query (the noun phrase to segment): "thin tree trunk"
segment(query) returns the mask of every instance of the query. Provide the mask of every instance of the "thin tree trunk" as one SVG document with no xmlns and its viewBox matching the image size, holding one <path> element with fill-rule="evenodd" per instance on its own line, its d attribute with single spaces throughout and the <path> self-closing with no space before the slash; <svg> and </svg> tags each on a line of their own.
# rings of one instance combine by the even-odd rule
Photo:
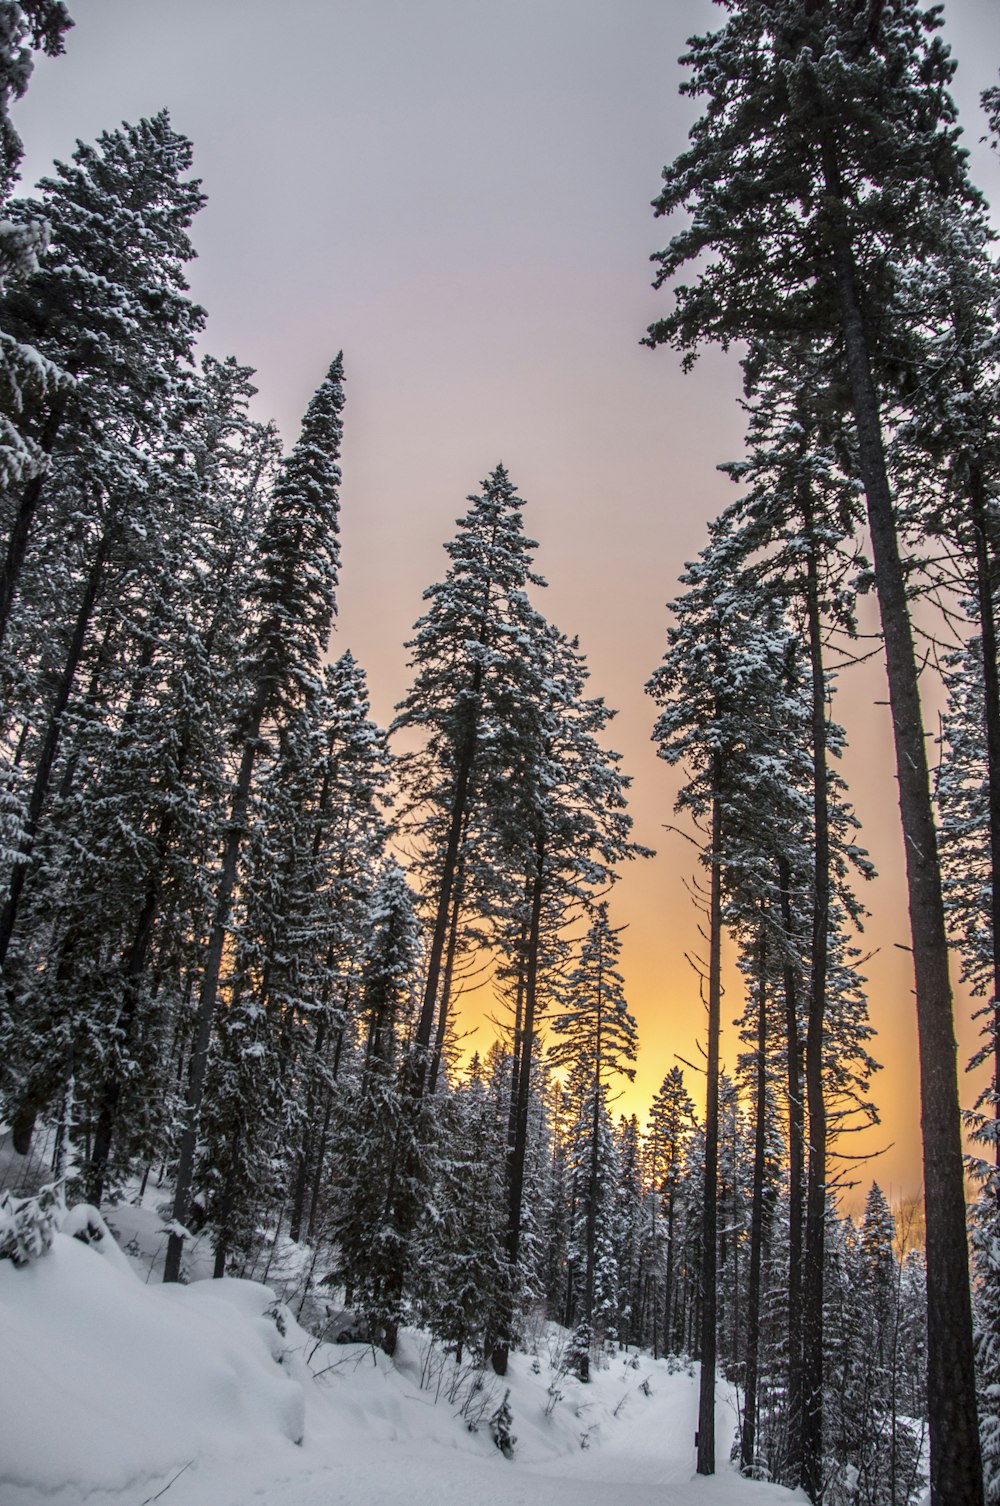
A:
<svg viewBox="0 0 1000 1506">
<path fill-rule="evenodd" d="M 998 669 L 997 631 L 988 540 L 985 492 L 981 464 L 972 456 L 970 468 L 969 499 L 976 562 L 976 594 L 980 625 L 983 675 L 991 888 L 990 910 L 991 922 L 993 1069 L 994 1119 L 1000 1119 L 1000 673 Z M 994 1147 L 995 1162 L 1000 1166 L 1000 1137 L 998 1133 Z"/>
<path fill-rule="evenodd" d="M 672 1184 L 668 1193 L 667 1208 L 667 1260 L 665 1276 L 664 1321 L 664 1336 L 663 1343 L 664 1353 L 669 1355 L 674 1353 L 673 1341 L 674 1333 L 673 1317 L 674 1313 L 675 1261 L 674 1249 L 675 1227 L 675 1189 Z"/>
<path fill-rule="evenodd" d="M 0 570 L 0 649 L 5 640 L 18 583 L 25 559 L 32 526 L 44 490 L 45 476 L 37 475 L 27 482 L 22 492 L 5 555 Z M 46 455 L 50 454 L 65 410 L 67 398 L 63 394 L 53 405 L 41 436 L 40 447 Z"/>
<path fill-rule="evenodd" d="M 976 1398 L 957 1061 L 942 890 L 913 643 L 874 382 L 835 150 L 828 137 L 823 143 L 826 186 L 836 217 L 833 259 L 857 433 L 859 460 L 867 498 L 878 599 L 884 636 L 905 854 L 915 978 L 920 1073 L 928 1282 L 928 1359 L 927 1392 L 930 1444 L 931 1506 L 983 1506 L 983 1480 Z"/>
<path fill-rule="evenodd" d="M 415 1036 L 414 1070 L 411 1089 L 417 1098 L 422 1097 L 426 1088 L 431 1040 L 435 1022 L 440 978 L 462 839 L 467 814 L 471 779 L 477 748 L 478 712 L 473 712 L 460 752 L 456 773 L 449 826 L 421 1009 Z M 469 694 L 476 709 L 483 681 L 481 666 L 476 665 Z"/>
<path fill-rule="evenodd" d="M 803 1286 L 801 1453 L 802 1485 L 811 1501 L 819 1502 L 823 1487 L 824 1300 L 827 1130 L 823 1059 L 827 983 L 830 892 L 830 851 L 827 743 L 826 682 L 823 659 L 817 554 L 811 496 L 806 488 L 803 498 L 803 518 L 808 541 L 806 605 L 810 662 L 813 823 L 813 877 L 809 1004 L 805 1054 L 806 1104 L 808 1119 L 808 1148 Z"/>
<path fill-rule="evenodd" d="M 597 1209 L 599 1183 L 600 1082 L 594 1081 L 594 1104 L 591 1123 L 591 1136 L 587 1188 L 587 1210 L 585 1230 L 586 1263 L 585 1268 L 584 1319 L 592 1327 L 595 1302 L 596 1279 Z M 589 1380 L 589 1355 L 581 1359 L 580 1380 Z"/>
<path fill-rule="evenodd" d="M 532 1058 L 534 1035 L 542 902 L 544 893 L 546 840 L 544 830 L 536 835 L 525 967 L 524 1009 L 521 1056 L 517 1072 L 517 1094 L 514 1144 L 509 1164 L 506 1246 L 507 1260 L 512 1273 L 516 1273 L 519 1259 L 524 1180 L 528 1134 Z M 491 1358 L 494 1371 L 499 1375 L 506 1375 L 510 1343 L 510 1320 L 506 1332 L 498 1336 L 493 1346 Z"/>
<path fill-rule="evenodd" d="M 788 1338 L 788 1454 L 786 1464 L 790 1472 L 783 1482 L 793 1488 L 799 1484 L 801 1463 L 802 1355 L 802 1250 L 805 1123 L 798 1013 L 798 991 L 794 964 L 786 954 L 781 968 L 785 1008 L 787 1099 L 788 1117 L 788 1177 L 789 1201 L 787 1334 Z M 791 902 L 791 873 L 787 858 L 779 858 L 779 883 L 781 894 L 782 927 L 789 947 L 795 934 Z"/>
<path fill-rule="evenodd" d="M 433 1094 L 436 1089 L 446 1035 L 458 936 L 458 932 L 464 884 L 464 866 L 460 861 L 455 881 L 444 969 L 439 1001 L 436 1033 L 428 1078 L 428 1093 Z"/>
<path fill-rule="evenodd" d="M 316 1108 L 316 1081 L 314 1076 L 307 1095 L 303 1140 L 299 1154 L 289 1220 L 289 1238 L 297 1244 L 300 1239 L 305 1207 L 309 1165 L 312 1149 L 312 1126 Z M 325 1040 L 327 1020 L 324 1015 L 319 1021 L 313 1047 L 313 1054 L 316 1061 L 321 1057 Z"/>
<path fill-rule="evenodd" d="M 4 965 L 16 923 L 18 908 L 48 791 L 62 733 L 63 721 L 83 652 L 101 585 L 112 538 L 113 525 L 108 524 L 101 537 L 86 580 L 67 654 L 49 716 L 49 720 L 39 753 L 34 780 L 26 814 L 21 854 L 11 870 L 7 897 L 0 915 L 0 969 Z"/>
<path fill-rule="evenodd" d="M 175 1227 L 169 1237 L 164 1272 L 164 1282 L 178 1282 L 184 1239 L 183 1230 L 188 1216 L 198 1129 L 212 1025 L 216 1008 L 222 957 L 236 881 L 239 854 L 244 832 L 254 765 L 259 747 L 259 734 L 262 711 L 256 706 L 244 744 L 241 764 L 235 787 L 200 990 L 179 1154 L 172 1218 Z"/>
<path fill-rule="evenodd" d="M 743 1423 L 741 1437 L 741 1467 L 744 1474 L 753 1473 L 756 1456 L 756 1433 L 760 1332 L 761 1278 L 763 1238 L 764 1184 L 766 1159 L 767 1073 L 767 1043 L 766 936 L 762 914 L 758 947 L 757 1036 L 755 1059 L 756 1086 L 754 1159 L 753 1168 L 748 1291 L 748 1308 Z"/>
<path fill-rule="evenodd" d="M 697 1457 L 697 1472 L 703 1476 L 715 1473 L 715 1404 L 717 1341 L 717 1229 L 719 1105 L 719 1058 L 721 1015 L 721 847 L 722 841 L 721 756 L 713 755 L 712 783 L 714 792 L 712 814 L 709 933 L 708 1029 L 706 1075 L 705 1157 L 702 1220 L 700 1372 Z"/>
<path fill-rule="evenodd" d="M 230 1221 L 232 1216 L 235 1200 L 235 1171 L 240 1139 L 240 1125 L 234 1128 L 231 1144 L 231 1157 L 220 1206 L 218 1234 L 214 1254 L 213 1279 L 220 1279 L 225 1276 L 229 1245 L 231 1241 Z"/>
<path fill-rule="evenodd" d="M 333 1103 L 333 1094 L 331 1090 L 327 1095 L 324 1117 L 317 1150 L 307 1226 L 307 1239 L 314 1240 L 317 1224 L 320 1192 Z"/>
</svg>

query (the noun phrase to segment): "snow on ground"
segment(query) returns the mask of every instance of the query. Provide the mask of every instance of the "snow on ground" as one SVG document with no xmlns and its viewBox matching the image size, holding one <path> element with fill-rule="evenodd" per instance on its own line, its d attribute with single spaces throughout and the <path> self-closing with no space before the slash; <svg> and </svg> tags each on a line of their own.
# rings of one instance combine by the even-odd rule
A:
<svg viewBox="0 0 1000 1506">
<path fill-rule="evenodd" d="M 405 1332 L 393 1364 L 364 1345 L 316 1345 L 264 1285 L 230 1279 L 167 1287 L 145 1281 L 149 1269 L 125 1256 L 108 1235 L 90 1246 L 62 1232 L 47 1255 L 22 1269 L 0 1260 L 0 1418 L 0 1503 L 4 1506 L 148 1506 L 157 1498 L 172 1506 L 542 1506 L 787 1506 L 798 1497 L 778 1487 L 743 1481 L 726 1463 L 736 1421 L 728 1388 L 719 1389 L 718 1476 L 702 1480 L 693 1473 L 697 1378 L 644 1355 L 609 1355 L 587 1386 L 558 1369 L 561 1330 L 540 1326 L 533 1355 L 517 1353 L 503 1382 L 490 1375 L 479 1391 L 471 1374 L 437 1357 L 421 1335 Z M 488 1424 L 509 1385 L 516 1455 L 505 1459 L 492 1441 Z M 90 1216 L 75 1209 L 67 1228 L 84 1228 Z"/>
</svg>

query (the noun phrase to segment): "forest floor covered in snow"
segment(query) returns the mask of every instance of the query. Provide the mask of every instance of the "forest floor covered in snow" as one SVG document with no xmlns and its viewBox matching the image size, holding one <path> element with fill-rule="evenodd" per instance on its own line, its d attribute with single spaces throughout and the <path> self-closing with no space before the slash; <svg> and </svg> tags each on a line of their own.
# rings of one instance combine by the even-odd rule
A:
<svg viewBox="0 0 1000 1506">
<path fill-rule="evenodd" d="M 63 1230 L 48 1253 L 21 1268 L 0 1260 L 0 1328 L 5 1338 L 0 1371 L 0 1502 L 8 1506 L 286 1506 L 597 1506 L 786 1506 L 799 1497 L 777 1486 L 744 1481 L 727 1463 L 736 1421 L 731 1392 L 720 1384 L 718 1414 L 719 1474 L 708 1480 L 694 1475 L 697 1376 L 646 1354 L 608 1354 L 586 1385 L 560 1368 L 564 1331 L 540 1324 L 531 1353 L 517 1353 L 503 1382 L 489 1372 L 477 1390 L 474 1374 L 442 1356 L 419 1333 L 404 1331 L 394 1362 L 363 1344 L 316 1344 L 263 1284 L 229 1279 L 163 1287 L 145 1261 L 128 1256 L 109 1235 L 87 1244 Z M 495 1445 L 489 1424 L 508 1390 L 516 1448 L 509 1459 Z M 86 1228 L 86 1215 L 75 1209 L 66 1228 Z"/>
</svg>

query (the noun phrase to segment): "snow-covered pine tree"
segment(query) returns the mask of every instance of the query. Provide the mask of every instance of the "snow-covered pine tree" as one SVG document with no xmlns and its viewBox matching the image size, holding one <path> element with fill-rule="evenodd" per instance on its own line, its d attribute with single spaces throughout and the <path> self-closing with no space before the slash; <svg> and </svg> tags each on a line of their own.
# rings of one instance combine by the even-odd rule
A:
<svg viewBox="0 0 1000 1506">
<path fill-rule="evenodd" d="M 804 6 L 793 0 L 735 0 L 720 32 L 693 40 L 687 59 L 694 76 L 684 87 L 703 101 L 690 146 L 666 172 L 658 213 L 688 212 L 692 218 L 658 257 L 660 285 L 700 256 L 698 276 L 676 292 L 676 308 L 649 330 L 650 343 L 671 343 L 691 357 L 701 341 L 812 335 L 831 353 L 849 395 L 874 552 L 875 579 L 885 639 L 908 874 L 921 1062 L 929 1279 L 937 1298 L 928 1314 L 932 1503 L 980 1506 L 982 1496 L 972 1348 L 959 1105 L 945 924 L 914 650 L 882 431 L 882 384 L 892 384 L 899 322 L 890 318 L 900 272 L 936 255 L 955 201 L 972 199 L 948 88 L 955 67 L 935 32 L 941 17 L 905 0 L 872 8 L 850 0 Z M 805 1459 L 807 1492 L 817 1500 L 822 1489 L 814 1424 Z M 877 214 L 879 234 L 870 234 L 871 214 Z"/>
<path fill-rule="evenodd" d="M 365 1315 L 373 1338 L 390 1356 L 395 1350 L 413 1238 L 428 1196 L 434 1147 L 427 1142 L 434 1124 L 425 1103 L 414 1100 L 401 1083 L 404 1038 L 412 1031 L 421 942 L 412 894 L 398 865 L 387 865 L 372 895 L 362 970 L 358 1017 L 361 1033 L 361 1058 L 355 1079 L 338 1098 L 333 1160 L 336 1165 L 328 1230 L 336 1249 L 334 1272 L 347 1289 L 348 1301 Z"/>
<path fill-rule="evenodd" d="M 985 1153 L 982 1158 L 972 1158 L 970 1168 L 980 1184 L 971 1212 L 971 1233 L 974 1279 L 974 1331 L 980 1406 L 980 1422 L 986 1499 L 991 1506 L 1000 1501 L 1000 1171 L 997 1166 L 994 1131 L 996 1119 L 982 1109 L 977 1116 L 976 1136 Z"/>
<path fill-rule="evenodd" d="M 617 1303 L 617 1283 L 613 1266 L 615 1195 L 612 1173 L 616 1168 L 613 1153 L 608 1099 L 611 1086 L 620 1075 L 632 1081 L 637 1051 L 637 1028 L 625 1001 L 624 980 L 618 968 L 621 952 L 620 931 L 611 927 L 605 901 L 596 905 L 576 962 L 559 997 L 560 1012 L 552 1018 L 553 1041 L 548 1053 L 551 1066 L 569 1071 L 568 1081 L 578 1094 L 576 1143 L 573 1155 L 580 1184 L 577 1208 L 583 1283 L 575 1294 L 574 1321 L 585 1321 L 598 1336 L 606 1330 Z"/>
<path fill-rule="evenodd" d="M 615 1136 L 615 1150 L 618 1169 L 613 1223 L 614 1257 L 618 1275 L 618 1300 L 613 1329 L 621 1343 L 643 1345 L 648 1313 L 654 1291 L 654 1276 L 657 1253 L 655 1238 L 651 1238 L 649 1210 L 654 1204 L 654 1197 L 642 1184 L 642 1147 L 638 1116 L 620 1115 Z M 655 1310 L 649 1328 L 651 1338 L 655 1337 Z"/>
<path fill-rule="evenodd" d="M 192 349 L 204 313 L 187 299 L 182 265 L 193 255 L 186 231 L 202 201 L 199 185 L 183 176 L 191 164 L 191 143 L 172 131 L 166 113 L 101 137 L 96 147 L 78 146 L 73 163 L 39 185 L 42 205 L 54 231 L 51 251 L 32 279 L 6 292 L 1 322 L 16 337 L 33 339 L 45 356 L 75 376 L 71 392 L 58 396 L 49 474 L 26 483 L 10 536 L 23 538 L 7 597 L 9 609 L 18 582 L 23 609 L 4 617 L 0 590 L 0 630 L 9 624 L 6 711 L 14 726 L 31 724 L 17 783 L 23 791 L 17 851 L 4 877 L 6 893 L 0 914 L 0 962 L 6 963 L 35 846 L 42 827 L 67 718 L 85 668 L 89 673 L 88 697 L 100 682 L 109 634 L 130 632 L 129 607 L 143 616 L 141 578 L 156 570 L 158 534 L 175 502 L 178 482 L 174 467 L 190 395 Z M 14 208 L 37 213 L 36 201 Z M 31 540 L 24 516 L 25 507 L 31 512 Z"/>
<path fill-rule="evenodd" d="M 906 1257 L 899 1247 L 895 1219 L 879 1186 L 872 1184 L 859 1228 L 845 1219 L 834 1236 L 831 1260 L 832 1323 L 830 1353 L 831 1375 L 828 1402 L 831 1420 L 826 1467 L 830 1500 L 836 1503 L 864 1502 L 866 1506 L 905 1506 L 920 1498 L 927 1484 L 922 1461 L 924 1422 L 922 1404 L 910 1411 L 913 1378 L 906 1375 L 905 1311 L 902 1276 Z"/>
<path fill-rule="evenodd" d="M 79 1118 L 92 1126 L 89 1157 L 81 1166 L 88 1197 L 95 1202 L 143 1162 L 165 1156 L 173 1106 L 173 1086 L 157 1085 L 182 1008 L 186 979 L 197 965 L 196 942 L 209 900 L 208 861 L 225 791 L 224 754 L 234 693 L 232 666 L 239 661 L 246 563 L 251 558 L 274 444 L 271 432 L 247 418 L 250 369 L 206 359 L 199 403 L 183 435 L 189 464 L 179 473 L 197 484 L 172 490 L 145 569 L 134 585 L 142 605 L 126 597 L 131 635 L 120 641 L 100 687 L 69 720 L 69 753 L 47 831 L 47 859 L 27 898 L 32 944 L 16 1030 L 7 1047 L 10 1100 L 16 1111 L 52 1103 L 72 1070 Z"/>
<path fill-rule="evenodd" d="M 667 1355 L 677 1354 L 682 1348 L 676 1291 L 679 1203 L 685 1152 L 694 1127 L 694 1104 L 685 1086 L 682 1068 L 675 1066 L 669 1070 L 651 1104 L 644 1143 L 645 1173 L 655 1193 L 654 1217 L 662 1221 L 664 1241 L 662 1319 L 658 1337 L 653 1340 L 654 1354 L 659 1345 Z"/>
<path fill-rule="evenodd" d="M 896 428 L 890 453 L 902 502 L 901 513 L 930 588 L 961 599 L 969 620 L 963 649 L 949 656 L 950 708 L 945 745 L 957 734 L 954 770 L 945 759 L 937 780 L 948 919 L 977 992 L 985 993 L 983 1044 L 975 1063 L 993 1057 L 988 1096 L 996 1119 L 1000 1111 L 1000 941 L 1000 883 L 992 879 L 1000 869 L 1000 659 L 995 596 L 1000 535 L 996 514 L 1000 453 L 995 417 L 1000 388 L 1000 284 L 984 205 L 957 202 L 942 233 L 938 258 L 904 283 L 902 296 L 923 380 L 908 383 L 904 417 Z M 979 829 L 973 839 L 967 824 L 971 796 L 979 806 Z M 930 551 L 920 547 L 927 534 L 944 543 Z M 963 632 L 952 603 L 949 614 L 953 625 Z"/>
<path fill-rule="evenodd" d="M 514 1061 L 508 1190 L 507 1254 L 513 1267 L 519 1262 L 534 1053 L 543 1002 L 541 964 L 548 948 L 557 952 L 561 933 L 594 893 L 614 881 L 616 863 L 648 853 L 630 839 L 631 819 L 626 812 L 626 791 L 631 781 L 619 771 L 620 756 L 603 748 L 597 738 L 613 715 L 602 699 L 584 697 L 588 669 L 577 644 L 537 618 L 538 633 L 526 646 L 523 682 L 534 694 L 524 696 L 522 713 L 503 752 L 502 797 L 494 834 L 500 866 L 518 875 L 520 882 L 511 892 L 513 963 L 521 1005 L 517 1017 L 521 1044 Z M 493 1365 L 502 1375 L 506 1366 L 509 1336 L 501 1333 L 494 1348 Z"/>
<path fill-rule="evenodd" d="M 837 899 L 856 921 L 861 913 L 847 883 L 851 867 L 870 877 L 870 866 L 852 838 L 853 816 L 842 800 L 842 785 L 830 761 L 843 751 L 844 736 L 828 712 L 835 682 L 824 665 L 831 634 L 854 635 L 854 578 L 861 562 L 851 535 L 860 522 L 861 496 L 852 474 L 852 440 L 843 432 L 828 373 L 815 344 L 757 339 L 746 356 L 749 424 L 747 460 L 725 467 L 735 480 L 751 486 L 723 516 L 744 554 L 744 564 L 783 597 L 801 626 L 807 665 L 789 661 L 789 674 L 809 706 L 797 736 L 810 755 L 789 778 L 801 786 L 802 811 L 792 817 L 783 840 L 770 845 L 778 876 L 778 894 L 768 899 L 772 942 L 782 959 L 786 1003 L 785 1050 L 789 1128 L 789 1406 L 792 1422 L 792 1453 L 785 1478 L 795 1484 L 803 1467 L 803 1451 L 814 1459 L 822 1441 L 822 1331 L 827 1123 L 823 1059 L 833 907 Z M 800 1046 L 796 995 L 804 992 L 807 1005 L 803 1042 Z M 804 971 L 799 929 L 809 937 Z M 804 908 L 793 903 L 793 890 L 808 895 Z"/>
<path fill-rule="evenodd" d="M 320 867 L 311 928 L 315 993 L 307 1009 L 313 1032 L 311 1047 L 297 1069 L 302 1116 L 291 1138 L 290 1151 L 295 1166 L 289 1216 L 289 1236 L 297 1241 L 305 1230 L 311 1238 L 316 1227 L 334 1093 L 360 976 L 357 962 L 364 948 L 369 901 L 384 860 L 387 830 L 383 807 L 391 768 L 385 732 L 372 721 L 365 672 L 349 650 L 332 665 L 324 666 L 321 729 L 313 767 L 318 786 L 315 800 L 311 860 Z"/>
<path fill-rule="evenodd" d="M 179 1280 L 185 1221 L 188 1214 L 206 1066 L 218 996 L 219 982 L 255 768 L 267 723 L 291 714 L 319 684 L 320 664 L 333 624 L 339 555 L 338 527 L 343 363 L 338 354 L 307 409 L 297 443 L 278 469 L 247 602 L 255 623 L 246 661 L 247 696 L 237 718 L 239 761 L 232 784 L 229 816 L 223 840 L 193 1031 L 183 1129 L 181 1133 L 171 1232 L 164 1275 L 167 1281 Z"/>
<path fill-rule="evenodd" d="M 724 891 L 747 890 L 751 877 L 770 867 L 770 841 L 762 848 L 759 812 L 763 803 L 776 814 L 778 830 L 795 824 L 801 781 L 789 773 L 789 758 L 801 758 L 803 709 L 794 686 L 789 687 L 788 666 L 796 645 L 779 600 L 747 569 L 738 537 L 725 516 L 712 526 L 710 543 L 682 577 L 688 592 L 671 605 L 678 621 L 669 630 L 665 659 L 646 687 L 661 709 L 653 734 L 661 755 L 671 763 L 684 763 L 688 777 L 677 799 L 677 809 L 689 811 L 697 823 L 710 822 L 703 861 L 709 869 L 708 920 L 708 1034 L 702 1258 L 702 1380 L 698 1467 L 700 1473 L 714 1473 L 714 1439 L 718 1158 L 718 1091 L 721 979 L 720 954 Z"/>
<path fill-rule="evenodd" d="M 467 1074 L 441 1106 L 440 1137 L 429 1204 L 415 1238 L 412 1285 L 414 1298 L 432 1334 L 453 1350 L 457 1364 L 468 1354 L 486 1363 L 485 1346 L 495 1310 L 509 1305 L 509 1271 L 504 1248 L 503 1200 L 506 1144 L 506 1101 L 492 1092 L 478 1055 L 471 1060 Z"/>
<path fill-rule="evenodd" d="M 421 747 L 400 757 L 400 783 L 406 794 L 400 813 L 401 827 L 421 848 L 417 869 L 430 896 L 428 970 L 414 1041 L 413 1089 L 422 1096 L 430 1076 L 433 1041 L 443 1035 L 449 1000 L 442 993 L 449 928 L 457 930 L 465 853 L 496 813 L 498 746 L 509 737 L 523 689 L 525 643 L 538 635 L 536 616 L 525 595 L 526 586 L 545 584 L 531 569 L 534 542 L 523 535 L 522 502 L 501 464 L 484 480 L 482 494 L 469 496 L 470 509 L 458 522 L 459 533 L 445 546 L 451 561 L 445 580 L 423 593 L 428 606 L 409 643 L 414 682 L 399 707 L 391 731 L 415 731 L 425 739 Z M 471 877 L 487 890 L 499 882 L 496 873 L 484 873 L 481 859 Z"/>
<path fill-rule="evenodd" d="M 25 345 L 0 328 L 0 488 L 6 500 L 43 473 L 46 463 L 45 435 L 32 434 L 32 417 L 39 407 L 56 402 L 57 394 L 64 395 L 69 385 L 68 375 L 31 345 Z M 64 35 L 73 23 L 62 0 L 4 0 L 0 7 L 0 209 L 5 209 L 15 184 L 23 153 L 23 145 L 10 117 L 10 106 L 25 94 L 33 68 L 33 51 L 56 57 L 64 50 Z M 48 237 L 45 222 L 39 219 L 16 221 L 5 218 L 0 224 L 0 292 L 35 273 Z M 16 557 L 19 547 L 14 526 L 9 531 L 7 560 L 0 584 L 10 575 L 11 555 Z M 0 622 L 7 614 L 0 607 Z"/>
</svg>

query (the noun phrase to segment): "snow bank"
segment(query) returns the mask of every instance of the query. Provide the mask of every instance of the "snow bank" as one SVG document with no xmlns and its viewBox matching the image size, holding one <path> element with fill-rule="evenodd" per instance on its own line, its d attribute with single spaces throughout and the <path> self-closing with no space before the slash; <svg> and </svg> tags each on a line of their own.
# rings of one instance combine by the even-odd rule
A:
<svg viewBox="0 0 1000 1506">
<path fill-rule="evenodd" d="M 117 1245 L 104 1252 L 64 1233 L 56 1236 L 50 1253 L 21 1269 L 0 1261 L 0 1323 L 4 1336 L 0 1384 L 0 1501 L 9 1506 L 45 1501 L 82 1502 L 91 1492 L 119 1492 L 203 1458 L 238 1453 L 248 1442 L 298 1440 L 303 1435 L 303 1388 L 275 1362 L 280 1338 L 273 1323 L 261 1316 L 272 1298 L 265 1288 L 233 1280 L 187 1287 L 146 1286 L 134 1277 Z"/>
<path fill-rule="evenodd" d="M 95 1209 L 76 1208 L 66 1225 L 91 1242 L 58 1234 L 49 1253 L 19 1270 L 0 1260 L 0 1331 L 5 1336 L 0 1382 L 0 1506 L 145 1506 L 162 1496 L 166 1506 L 467 1506 L 481 1500 L 501 1506 L 727 1506 L 789 1506 L 794 1497 L 782 1488 L 743 1481 L 726 1462 L 737 1419 L 727 1386 L 719 1385 L 718 1475 L 709 1481 L 695 1477 L 693 1440 L 697 1405 L 697 1375 L 645 1355 L 612 1353 L 595 1365 L 588 1385 L 566 1374 L 559 1361 L 566 1334 L 547 1324 L 536 1333 L 533 1354 L 515 1353 L 504 1379 L 456 1365 L 431 1348 L 425 1336 L 404 1330 L 394 1362 L 365 1345 L 318 1345 L 261 1284 L 231 1279 L 165 1287 L 155 1282 L 140 1246 L 160 1236 L 136 1223 L 125 1256 Z M 490 1420 L 508 1392 L 517 1447 L 513 1460 L 503 1457 L 491 1437 Z"/>
</svg>

